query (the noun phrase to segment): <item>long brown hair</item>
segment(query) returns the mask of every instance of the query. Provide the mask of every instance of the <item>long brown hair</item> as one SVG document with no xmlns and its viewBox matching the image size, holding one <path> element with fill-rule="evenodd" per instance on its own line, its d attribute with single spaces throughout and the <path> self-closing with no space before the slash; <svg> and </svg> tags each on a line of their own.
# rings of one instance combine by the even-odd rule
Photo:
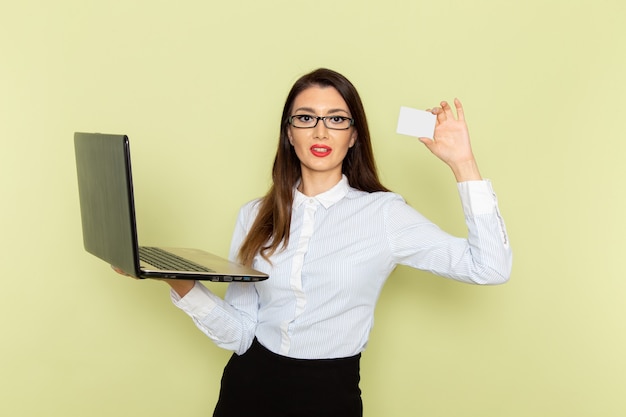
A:
<svg viewBox="0 0 626 417">
<path fill-rule="evenodd" d="M 299 78 L 294 84 L 287 97 L 282 114 L 278 147 L 273 166 L 272 174 L 273 184 L 266 195 L 261 201 L 258 214 L 240 249 L 238 256 L 240 263 L 251 265 L 254 257 L 259 254 L 267 260 L 282 245 L 286 247 L 289 240 L 294 188 L 301 176 L 301 167 L 300 162 L 288 138 L 288 122 L 295 99 L 303 91 L 314 86 L 335 88 L 344 99 L 353 118 L 357 136 L 356 142 L 349 150 L 342 164 L 342 172 L 346 176 L 351 187 L 367 192 L 388 191 L 379 181 L 371 144 L 369 130 L 363 105 L 357 90 L 349 80 L 337 72 L 325 68 L 321 68 Z"/>
</svg>

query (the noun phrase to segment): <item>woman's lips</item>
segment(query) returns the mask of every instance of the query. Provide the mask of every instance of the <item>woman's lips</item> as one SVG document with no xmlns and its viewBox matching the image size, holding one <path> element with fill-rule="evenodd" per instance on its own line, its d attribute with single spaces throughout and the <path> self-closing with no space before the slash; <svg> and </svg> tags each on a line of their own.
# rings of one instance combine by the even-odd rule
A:
<svg viewBox="0 0 626 417">
<path fill-rule="evenodd" d="M 316 145 L 311 146 L 310 150 L 313 155 L 319 157 L 324 157 L 328 155 L 332 152 L 332 148 L 329 147 L 325 145 L 320 145 L 316 144 Z"/>
</svg>

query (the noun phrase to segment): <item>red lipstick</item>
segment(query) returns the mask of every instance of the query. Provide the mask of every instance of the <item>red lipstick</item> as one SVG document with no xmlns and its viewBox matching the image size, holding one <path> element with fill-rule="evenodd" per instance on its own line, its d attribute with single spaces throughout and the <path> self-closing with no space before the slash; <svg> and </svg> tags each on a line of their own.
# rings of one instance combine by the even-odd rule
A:
<svg viewBox="0 0 626 417">
<path fill-rule="evenodd" d="M 314 144 L 316 145 L 311 146 L 310 150 L 313 155 L 317 157 L 323 157 L 327 156 L 332 152 L 332 148 L 326 145 Z"/>
</svg>

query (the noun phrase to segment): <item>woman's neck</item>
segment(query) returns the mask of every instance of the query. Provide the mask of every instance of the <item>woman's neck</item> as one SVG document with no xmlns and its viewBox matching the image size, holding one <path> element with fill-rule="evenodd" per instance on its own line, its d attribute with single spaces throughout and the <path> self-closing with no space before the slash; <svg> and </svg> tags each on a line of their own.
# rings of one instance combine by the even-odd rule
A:
<svg viewBox="0 0 626 417">
<path fill-rule="evenodd" d="M 342 177 L 341 171 L 339 174 L 325 175 L 320 173 L 316 175 L 307 174 L 303 173 L 300 183 L 297 188 L 303 194 L 310 197 L 316 196 L 329 190 L 339 183 Z"/>
</svg>

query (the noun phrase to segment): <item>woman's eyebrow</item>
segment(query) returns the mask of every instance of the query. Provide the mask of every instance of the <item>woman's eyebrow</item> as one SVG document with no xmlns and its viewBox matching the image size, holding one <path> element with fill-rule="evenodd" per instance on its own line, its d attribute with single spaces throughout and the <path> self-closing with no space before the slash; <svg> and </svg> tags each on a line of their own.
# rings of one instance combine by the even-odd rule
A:
<svg viewBox="0 0 626 417">
<path fill-rule="evenodd" d="M 294 113 L 301 112 L 307 112 L 312 114 L 316 114 L 315 110 L 309 107 L 300 107 L 296 109 L 295 108 Z M 331 114 L 341 112 L 348 114 L 350 113 L 347 110 L 339 108 L 335 109 L 330 109 L 327 113 L 327 114 Z"/>
</svg>

